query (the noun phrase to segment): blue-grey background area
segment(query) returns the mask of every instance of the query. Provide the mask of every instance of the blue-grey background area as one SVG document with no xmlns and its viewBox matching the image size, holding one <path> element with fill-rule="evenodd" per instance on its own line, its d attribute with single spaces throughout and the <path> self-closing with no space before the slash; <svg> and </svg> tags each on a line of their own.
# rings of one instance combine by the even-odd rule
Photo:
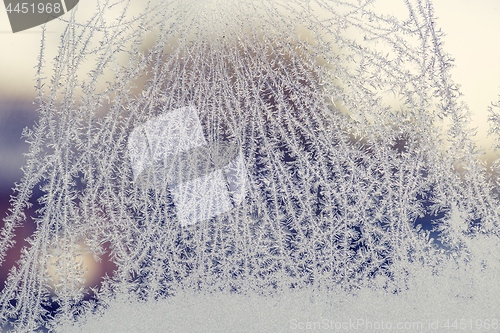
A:
<svg viewBox="0 0 500 333">
<path fill-rule="evenodd" d="M 32 127 L 35 123 L 37 117 L 36 106 L 33 102 L 33 98 L 28 97 L 24 99 L 12 99 L 4 97 L 0 101 L 0 182 L 3 194 L 8 186 L 12 187 L 14 181 L 18 181 L 22 175 L 20 167 L 26 162 L 22 152 L 27 152 L 29 145 L 21 139 L 23 129 L 28 126 Z"/>
<path fill-rule="evenodd" d="M 36 105 L 33 104 L 34 96 L 28 96 L 25 98 L 9 98 L 7 95 L 0 98 L 0 213 L 1 219 L 0 223 L 3 227 L 3 218 L 7 215 L 10 204 L 10 198 L 13 193 L 14 184 L 21 180 L 23 174 L 21 167 L 25 164 L 26 160 L 23 154 L 28 151 L 29 145 L 21 138 L 24 127 L 33 127 L 37 118 Z M 36 228 L 31 218 L 35 213 L 37 208 L 35 201 L 32 207 L 25 212 L 28 218 L 25 224 L 17 229 L 16 236 L 16 245 L 7 252 L 7 259 L 0 268 L 0 281 L 2 288 L 9 269 L 19 258 L 21 248 L 28 243 L 24 240 L 31 235 Z"/>
</svg>

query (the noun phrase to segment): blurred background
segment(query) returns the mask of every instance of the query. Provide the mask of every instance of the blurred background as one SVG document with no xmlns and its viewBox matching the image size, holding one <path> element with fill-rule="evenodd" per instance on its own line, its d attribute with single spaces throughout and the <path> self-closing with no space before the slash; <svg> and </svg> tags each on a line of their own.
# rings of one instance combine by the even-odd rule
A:
<svg viewBox="0 0 500 333">
<path fill-rule="evenodd" d="M 453 80 L 460 85 L 464 100 L 468 105 L 473 115 L 472 126 L 477 128 L 476 140 L 479 147 L 486 152 L 482 159 L 489 164 L 495 157 L 491 148 L 493 140 L 487 137 L 488 126 L 487 121 L 488 114 L 487 109 L 490 104 L 499 100 L 500 88 L 500 44 L 497 37 L 500 30 L 500 3 L 496 0 L 477 0 L 473 2 L 465 0 L 434 0 L 435 13 L 438 18 L 437 26 L 446 33 L 444 49 L 455 59 L 456 67 L 451 70 Z M 20 181 L 23 175 L 21 168 L 25 162 L 23 153 L 28 151 L 28 146 L 21 137 L 23 128 L 33 126 L 37 120 L 36 104 L 32 104 L 36 97 L 35 78 L 36 68 L 40 51 L 41 27 L 35 27 L 13 35 L 6 12 L 2 7 L 0 11 L 0 217 L 6 217 L 14 183 Z M 23 240 L 32 234 L 36 226 L 29 218 L 27 222 L 22 228 L 17 229 L 16 246 L 8 252 L 8 259 L 0 268 L 0 285 L 3 285 L 9 269 L 19 257 L 19 250 L 28 243 Z M 106 272 L 110 273 L 113 267 L 105 261 L 97 263 L 82 249 L 76 256 L 87 265 L 87 286 L 97 286 L 102 275 Z M 64 30 L 64 21 L 54 20 L 46 25 L 46 41 L 45 58 L 48 62 L 56 56 L 60 33 Z M 399 5 L 393 0 L 383 0 L 375 3 L 380 10 L 401 17 L 406 17 L 406 10 L 403 0 Z M 86 0 L 81 0 L 78 10 L 89 16 L 94 7 L 85 5 Z M 34 216 L 37 206 L 35 201 L 33 208 L 26 212 L 26 216 Z M 46 72 L 44 76 L 50 76 L 51 72 Z M 47 62 L 47 68 L 52 67 Z"/>
</svg>

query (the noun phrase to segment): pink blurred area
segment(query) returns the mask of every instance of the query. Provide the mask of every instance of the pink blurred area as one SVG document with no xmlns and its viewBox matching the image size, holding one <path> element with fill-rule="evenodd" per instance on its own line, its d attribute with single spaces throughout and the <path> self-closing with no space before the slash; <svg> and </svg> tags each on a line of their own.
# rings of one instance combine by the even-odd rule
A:
<svg viewBox="0 0 500 333">
<path fill-rule="evenodd" d="M 37 105 L 33 103 L 35 96 L 28 94 L 20 99 L 17 95 L 15 98 L 0 94 L 0 218 L 0 228 L 4 225 L 3 219 L 8 215 L 10 206 L 11 196 L 15 194 L 14 189 L 15 183 L 19 183 L 24 175 L 21 168 L 26 162 L 24 155 L 29 150 L 29 146 L 22 137 L 23 129 L 27 127 L 33 127 L 36 123 L 38 116 L 37 111 Z M 4 284 L 11 269 L 20 258 L 22 248 L 29 246 L 27 240 L 36 230 L 34 219 L 40 206 L 36 200 L 43 195 L 37 185 L 33 190 L 33 194 L 30 200 L 32 207 L 25 210 L 26 219 L 22 225 L 15 230 L 15 245 L 8 250 L 6 260 L 0 265 L 0 288 L 3 288 Z M 84 264 L 88 271 L 84 276 L 86 280 L 85 287 L 98 287 L 105 274 L 111 276 L 116 268 L 107 255 L 101 256 L 101 262 L 96 262 L 90 253 L 84 256 Z M 109 244 L 105 244 L 106 250 L 109 254 Z"/>
</svg>

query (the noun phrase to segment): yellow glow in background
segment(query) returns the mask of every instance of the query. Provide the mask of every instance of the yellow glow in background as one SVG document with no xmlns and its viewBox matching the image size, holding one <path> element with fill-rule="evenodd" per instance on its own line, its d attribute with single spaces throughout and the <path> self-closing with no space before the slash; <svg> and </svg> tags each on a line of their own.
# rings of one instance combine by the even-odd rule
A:
<svg viewBox="0 0 500 333">
<path fill-rule="evenodd" d="M 58 292 L 58 285 L 68 285 L 76 289 L 88 287 L 92 287 L 98 284 L 103 271 L 102 265 L 95 261 L 89 249 L 87 249 L 84 243 L 80 242 L 81 243 L 69 244 L 65 246 L 62 242 L 59 249 L 53 248 L 49 249 L 49 260 L 46 273 L 50 279 L 50 285 L 57 295 Z"/>
<path fill-rule="evenodd" d="M 437 25 L 446 33 L 444 49 L 454 58 L 456 67 L 452 69 L 452 76 L 455 82 L 461 85 L 461 91 L 464 95 L 464 100 L 469 106 L 473 114 L 472 126 L 478 128 L 477 140 L 481 148 L 489 151 L 493 140 L 487 138 L 487 107 L 493 102 L 497 101 L 500 93 L 500 44 L 497 39 L 500 28 L 500 2 L 496 0 L 434 0 L 435 13 L 438 18 Z M 6 11 L 0 8 L 0 101 L 5 98 L 32 98 L 34 94 L 34 79 L 40 43 L 41 27 L 36 27 L 13 35 L 11 31 Z M 46 59 L 54 59 L 59 41 L 59 34 L 64 30 L 64 23 L 55 20 L 47 23 L 47 40 Z M 384 0 L 375 2 L 380 11 L 391 13 L 398 17 L 403 17 L 407 14 L 403 1 Z M 94 10 L 92 1 L 81 0 L 78 10 L 88 15 Z M 136 2 L 135 7 L 139 13 L 141 7 L 140 2 Z M 61 18 L 67 19 L 68 13 Z"/>
<path fill-rule="evenodd" d="M 479 0 L 475 1 L 459 0 L 436 0 L 434 5 L 439 27 L 446 33 L 444 48 L 455 60 L 456 67 L 452 70 L 452 77 L 455 82 L 461 85 L 461 91 L 464 95 L 464 100 L 468 105 L 473 115 L 471 127 L 477 127 L 477 140 L 480 147 L 490 152 L 488 157 L 489 161 L 493 156 L 490 149 L 493 143 L 492 139 L 487 137 L 488 126 L 487 122 L 488 114 L 487 109 L 492 103 L 499 101 L 500 89 L 500 44 L 498 35 L 500 31 L 500 2 L 495 0 Z"/>
</svg>

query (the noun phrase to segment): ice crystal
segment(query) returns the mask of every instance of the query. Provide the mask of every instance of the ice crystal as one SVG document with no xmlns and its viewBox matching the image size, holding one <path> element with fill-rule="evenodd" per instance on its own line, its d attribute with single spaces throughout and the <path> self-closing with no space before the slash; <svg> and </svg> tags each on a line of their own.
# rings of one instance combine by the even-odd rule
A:
<svg viewBox="0 0 500 333">
<path fill-rule="evenodd" d="M 114 302 L 162 302 L 183 291 L 247 295 L 281 295 L 291 290 L 344 290 L 347 294 L 370 288 L 398 294 L 415 287 L 424 279 L 465 264 L 481 253 L 475 247 L 478 239 L 497 239 L 498 202 L 475 147 L 467 121 L 469 113 L 448 73 L 453 61 L 445 52 L 430 1 L 406 0 L 407 18 L 395 18 L 378 10 L 376 1 L 217 1 L 188 1 L 148 3 L 138 15 L 129 2 L 97 2 L 95 15 L 86 21 L 80 20 L 78 7 L 68 20 L 55 61 L 47 64 L 42 40 L 37 78 L 39 122 L 25 134 L 31 146 L 22 181 L 18 184 L 0 241 L 1 259 L 5 259 L 16 229 L 25 221 L 24 210 L 35 198 L 40 204 L 36 217 L 37 228 L 0 295 L 2 320 L 21 332 L 70 324 L 103 311 Z M 92 291 L 81 287 L 82 267 L 73 263 L 69 251 L 82 251 L 81 244 L 98 259 L 108 250 L 117 269 Z M 57 280 L 46 272 L 58 262 Z M 31 197 L 37 187 L 44 193 L 38 198 Z"/>
</svg>

